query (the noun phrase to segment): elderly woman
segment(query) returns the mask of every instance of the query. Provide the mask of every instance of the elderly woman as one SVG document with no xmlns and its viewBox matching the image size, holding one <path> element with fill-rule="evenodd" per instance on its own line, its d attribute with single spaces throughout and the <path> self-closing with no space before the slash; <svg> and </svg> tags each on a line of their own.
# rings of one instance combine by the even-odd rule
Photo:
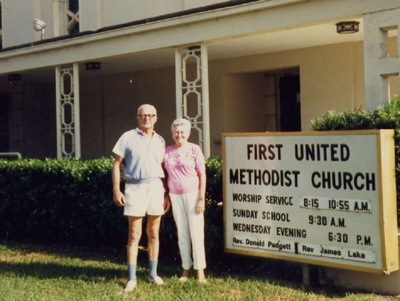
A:
<svg viewBox="0 0 400 301">
<path fill-rule="evenodd" d="M 199 146 L 188 141 L 191 131 L 191 125 L 189 121 L 185 119 L 176 119 L 171 126 L 172 134 L 175 144 L 166 148 L 164 159 L 164 166 L 168 175 L 168 181 L 169 195 L 171 199 L 174 219 L 177 227 L 178 237 L 178 243 L 181 256 L 183 271 L 182 276 L 178 279 L 183 282 L 187 280 L 192 264 L 197 273 L 197 279 L 202 283 L 206 283 L 204 272 L 206 266 L 204 242 L 204 219 L 205 197 L 206 181 L 204 156 Z"/>
</svg>

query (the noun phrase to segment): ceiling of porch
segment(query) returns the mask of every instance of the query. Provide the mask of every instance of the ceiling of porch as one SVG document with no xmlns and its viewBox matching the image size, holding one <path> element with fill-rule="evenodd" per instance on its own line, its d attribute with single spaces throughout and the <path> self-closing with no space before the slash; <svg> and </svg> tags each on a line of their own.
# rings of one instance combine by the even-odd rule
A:
<svg viewBox="0 0 400 301">
<path fill-rule="evenodd" d="M 360 32 L 353 34 L 337 34 L 335 23 L 344 20 L 332 20 L 328 23 L 314 24 L 297 28 L 286 28 L 278 31 L 261 33 L 244 36 L 239 36 L 222 40 L 211 41 L 208 43 L 209 57 L 209 61 L 258 54 L 305 48 L 330 44 L 361 41 L 363 40 L 363 19 L 352 19 L 360 22 Z M 115 57 L 109 57 L 101 60 L 101 70 L 97 71 L 86 71 L 83 63 L 81 66 L 80 78 L 86 78 L 95 76 L 129 72 L 141 70 L 167 67 L 174 66 L 175 53 L 173 48 L 159 50 Z M 43 69 L 21 72 L 23 80 L 32 81 L 50 81 L 54 80 L 54 68 L 43 68 Z M 1 76 L 0 79 L 5 79 L 7 76 Z"/>
</svg>

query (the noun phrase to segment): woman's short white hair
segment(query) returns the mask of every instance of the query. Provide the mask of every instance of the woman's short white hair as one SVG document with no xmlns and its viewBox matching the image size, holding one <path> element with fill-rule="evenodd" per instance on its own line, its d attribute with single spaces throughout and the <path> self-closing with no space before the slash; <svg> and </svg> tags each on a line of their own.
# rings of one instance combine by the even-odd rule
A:
<svg viewBox="0 0 400 301">
<path fill-rule="evenodd" d="M 191 124 L 189 120 L 183 118 L 179 118 L 175 120 L 174 120 L 171 126 L 171 131 L 173 131 L 176 126 L 183 126 L 189 133 L 191 129 Z"/>
</svg>

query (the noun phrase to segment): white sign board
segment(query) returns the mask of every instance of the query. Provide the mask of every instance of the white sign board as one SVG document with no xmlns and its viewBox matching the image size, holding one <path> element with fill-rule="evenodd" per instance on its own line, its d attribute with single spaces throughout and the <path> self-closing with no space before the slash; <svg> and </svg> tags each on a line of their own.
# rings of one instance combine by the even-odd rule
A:
<svg viewBox="0 0 400 301">
<path fill-rule="evenodd" d="M 398 269 L 397 225 L 394 161 L 393 131 L 389 130 L 371 131 L 319 132 L 299 133 L 243 133 L 223 135 L 224 159 L 224 205 L 225 251 L 229 252 L 297 261 L 302 262 L 364 271 L 389 273 Z"/>
</svg>

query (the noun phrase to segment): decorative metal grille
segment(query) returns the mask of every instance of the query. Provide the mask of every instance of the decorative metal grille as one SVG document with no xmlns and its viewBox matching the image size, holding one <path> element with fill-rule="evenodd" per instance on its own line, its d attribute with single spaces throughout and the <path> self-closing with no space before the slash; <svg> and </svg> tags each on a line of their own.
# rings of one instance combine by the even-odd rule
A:
<svg viewBox="0 0 400 301">
<path fill-rule="evenodd" d="M 66 68 L 56 67 L 56 84 L 57 102 L 56 106 L 57 120 L 57 154 L 58 158 L 74 158 L 72 157 L 80 158 L 81 154 L 80 149 L 80 124 L 79 120 L 80 116 L 79 111 L 79 73 L 78 64 L 74 64 L 72 68 Z"/>
<path fill-rule="evenodd" d="M 203 150 L 205 156 L 208 157 L 210 153 L 209 133 L 208 88 L 208 67 L 207 50 L 205 45 L 196 45 L 191 47 L 176 49 L 176 99 L 176 113 L 178 118 L 182 117 L 188 119 L 192 124 L 192 140 L 196 141 Z"/>
</svg>

